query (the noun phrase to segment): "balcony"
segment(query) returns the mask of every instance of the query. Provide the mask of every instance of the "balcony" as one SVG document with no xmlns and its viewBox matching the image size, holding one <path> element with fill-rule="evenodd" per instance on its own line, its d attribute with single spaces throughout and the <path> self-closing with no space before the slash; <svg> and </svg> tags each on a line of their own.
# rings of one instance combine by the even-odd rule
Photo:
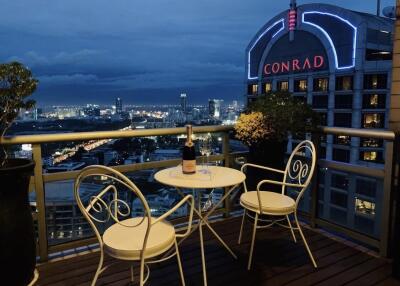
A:
<svg viewBox="0 0 400 286">
<path fill-rule="evenodd" d="M 319 264 L 319 268 L 315 271 L 301 243 L 294 244 L 291 239 L 288 231 L 281 228 L 274 228 L 264 231 L 260 231 L 257 236 L 253 268 L 250 272 L 246 270 L 251 229 L 250 224 L 247 224 L 246 235 L 241 245 L 237 244 L 240 222 L 241 218 L 235 217 L 214 223 L 215 229 L 231 247 L 238 256 L 238 260 L 233 259 L 207 232 L 205 237 L 208 281 L 208 285 L 360 285 L 400 285 L 397 281 L 391 278 L 391 264 L 386 260 L 366 252 L 366 248 L 356 248 L 355 244 L 338 240 L 318 231 L 306 229 L 305 234 L 308 238 L 312 250 Z M 50 263 L 46 263 L 39 266 L 40 277 L 37 285 L 88 285 L 93 277 L 99 258 L 99 253 L 94 250 L 86 250 L 85 254 L 69 253 L 70 258 L 60 258 Z M 202 285 L 202 271 L 198 236 L 195 232 L 181 246 L 181 257 L 187 285 Z M 151 267 L 151 274 L 147 285 L 179 285 L 179 276 L 176 262 L 172 259 Z M 120 263 L 110 268 L 103 273 L 97 285 L 127 285 L 130 278 L 129 264 Z"/>
<path fill-rule="evenodd" d="M 349 283 L 349 285 L 398 285 L 397 281 L 392 276 L 392 258 L 396 258 L 397 245 L 393 237 L 397 237 L 396 229 L 391 228 L 396 220 L 392 212 L 395 202 L 397 153 L 398 136 L 389 131 L 325 127 L 318 136 L 312 136 L 319 151 L 318 168 L 312 186 L 303 198 L 301 206 L 302 222 L 308 226 L 306 233 L 310 240 L 310 246 L 320 266 L 317 271 L 313 269 L 301 244 L 293 244 L 285 230 L 277 228 L 258 232 L 257 237 L 253 271 L 247 272 L 246 266 L 249 244 L 249 235 L 239 247 L 237 241 L 241 208 L 237 205 L 238 193 L 227 199 L 214 218 L 217 230 L 238 255 L 239 259 L 234 261 L 214 240 L 207 240 L 206 253 L 210 285 L 328 285 Z M 140 137 L 158 137 L 184 134 L 184 127 L 163 129 L 131 130 L 59 134 L 7 137 L 0 142 L 9 145 L 32 144 L 32 155 L 36 165 L 30 188 L 34 198 L 35 211 L 34 215 L 37 231 L 38 268 L 40 275 L 38 285 L 87 285 L 93 276 L 98 258 L 94 238 L 72 200 L 69 206 L 58 205 L 50 197 L 51 192 L 62 192 L 63 188 L 51 188 L 52 184 L 64 185 L 67 191 L 79 171 L 68 171 L 53 173 L 43 173 L 42 162 L 42 147 L 46 143 L 103 140 L 107 142 L 114 139 Z M 246 159 L 246 154 L 230 152 L 230 132 L 233 126 L 203 126 L 194 128 L 194 133 L 208 133 L 219 134 L 221 148 L 219 152 L 209 157 L 211 161 L 228 166 L 238 168 L 241 161 Z M 198 235 L 194 233 L 182 246 L 183 265 L 188 285 L 202 284 Z M 384 141 L 383 164 L 361 162 L 354 151 L 360 138 L 373 138 Z M 172 260 L 153 266 L 150 285 L 170 285 L 178 282 L 175 261 Z M 122 165 L 113 167 L 124 173 L 136 174 L 176 165 L 181 161 L 178 157 L 164 160 Z M 349 136 L 350 164 L 332 160 L 333 135 Z M 99 285 L 125 285 L 129 278 L 128 265 L 108 269 L 101 278 Z M 57 218 L 50 212 L 51 208 L 58 208 Z M 176 217 L 173 222 L 180 223 L 183 218 Z"/>
</svg>

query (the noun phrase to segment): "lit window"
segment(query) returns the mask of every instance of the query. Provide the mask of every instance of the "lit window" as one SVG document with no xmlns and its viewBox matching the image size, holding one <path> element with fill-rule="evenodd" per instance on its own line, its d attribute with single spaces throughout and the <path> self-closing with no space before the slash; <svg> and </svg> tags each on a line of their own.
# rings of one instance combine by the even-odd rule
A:
<svg viewBox="0 0 400 286">
<path fill-rule="evenodd" d="M 301 80 L 295 80 L 294 83 L 294 91 L 297 92 L 306 92 L 307 90 L 307 80 L 305 79 Z"/>
<path fill-rule="evenodd" d="M 368 215 L 375 215 L 375 203 L 365 200 L 361 199 L 356 197 L 355 202 L 355 209 L 356 213 L 358 213 Z"/>
<path fill-rule="evenodd" d="M 366 150 L 368 151 L 360 151 L 360 160 L 373 162 L 378 163 L 382 163 L 383 161 L 382 151 L 372 151 Z"/>
<path fill-rule="evenodd" d="M 363 97 L 363 108 L 368 109 L 378 109 L 376 108 L 384 109 L 386 105 L 386 94 L 364 94 Z"/>
<path fill-rule="evenodd" d="M 383 141 L 382 139 L 370 138 L 361 138 L 360 142 L 362 147 L 382 147 L 383 145 Z"/>
<path fill-rule="evenodd" d="M 366 128 L 383 128 L 384 126 L 384 114 L 380 113 L 365 113 L 367 114 L 363 114 L 363 127 Z"/>
<path fill-rule="evenodd" d="M 313 80 L 313 90 L 316 91 L 327 91 L 328 89 L 329 82 L 328 78 L 317 78 Z"/>
<path fill-rule="evenodd" d="M 364 154 L 363 159 L 367 161 L 375 161 L 377 158 L 377 152 L 375 151 L 368 151 L 364 152 Z"/>
<path fill-rule="evenodd" d="M 258 85 L 256 84 L 250 84 L 252 85 L 248 85 L 248 94 L 251 95 L 257 95 L 258 91 Z"/>
<path fill-rule="evenodd" d="M 264 92 L 266 93 L 271 92 L 272 88 L 272 83 L 268 82 L 264 84 Z"/>
<path fill-rule="evenodd" d="M 281 91 L 288 91 L 289 89 L 289 82 L 287 81 L 282 81 L 278 82 L 278 90 Z"/>
<path fill-rule="evenodd" d="M 337 135 L 335 138 L 335 144 L 345 145 L 349 145 L 351 140 L 350 136 L 342 135 Z"/>
<path fill-rule="evenodd" d="M 373 106 L 377 106 L 378 104 L 378 96 L 379 95 L 375 94 L 371 96 L 370 99 L 370 105 Z"/>
</svg>

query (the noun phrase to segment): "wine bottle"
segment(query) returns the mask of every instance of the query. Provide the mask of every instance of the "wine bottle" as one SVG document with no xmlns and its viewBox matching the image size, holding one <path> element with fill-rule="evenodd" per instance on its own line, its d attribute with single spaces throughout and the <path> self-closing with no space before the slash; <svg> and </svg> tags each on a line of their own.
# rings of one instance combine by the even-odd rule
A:
<svg viewBox="0 0 400 286">
<path fill-rule="evenodd" d="M 196 171 L 196 164 L 195 149 L 194 145 L 192 141 L 192 126 L 190 125 L 186 125 L 187 138 L 185 144 L 183 148 L 182 161 L 182 172 L 185 174 L 194 174 Z"/>
</svg>

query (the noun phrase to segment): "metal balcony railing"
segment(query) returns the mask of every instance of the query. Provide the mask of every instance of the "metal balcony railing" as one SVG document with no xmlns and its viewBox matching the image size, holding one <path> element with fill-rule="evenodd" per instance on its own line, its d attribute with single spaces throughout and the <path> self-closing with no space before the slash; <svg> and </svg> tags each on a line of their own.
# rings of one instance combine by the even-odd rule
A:
<svg viewBox="0 0 400 286">
<path fill-rule="evenodd" d="M 316 175 L 310 194 L 309 219 L 312 227 L 320 226 L 334 230 L 369 245 L 377 248 L 382 256 L 387 256 L 389 240 L 392 203 L 392 178 L 394 158 L 394 145 L 396 137 L 394 133 L 390 131 L 331 127 L 323 127 L 320 134 L 333 135 L 344 135 L 355 137 L 375 138 L 385 140 L 384 162 L 383 167 L 354 165 L 325 159 L 318 159 L 319 167 L 366 176 L 383 180 L 383 195 L 379 218 L 381 226 L 378 237 L 373 237 L 335 222 L 327 218 L 320 217 L 318 212 L 319 204 L 318 194 L 319 176 Z M 36 163 L 30 187 L 36 192 L 36 200 L 37 212 L 34 216 L 37 222 L 38 230 L 38 251 L 41 261 L 46 261 L 50 253 L 90 244 L 95 241 L 91 239 L 83 239 L 55 245 L 48 245 L 48 232 L 46 218 L 46 208 L 45 183 L 75 179 L 79 171 L 52 173 L 43 173 L 42 167 L 42 144 L 54 142 L 62 142 L 125 138 L 155 136 L 177 135 L 185 133 L 185 128 L 164 128 L 160 129 L 92 132 L 15 136 L 1 138 L 0 144 L 11 145 L 32 144 L 32 151 L 33 159 Z M 233 131 L 233 126 L 202 126 L 193 128 L 193 133 L 222 133 L 222 154 L 212 155 L 210 161 L 223 161 L 224 166 L 232 166 L 234 156 L 239 154 L 230 153 L 229 144 L 229 132 Z M 181 159 L 167 160 L 123 165 L 112 167 L 119 171 L 124 172 L 167 167 L 177 165 Z M 231 201 L 227 199 L 221 212 L 229 215 L 231 208 Z M 315 144 L 320 147 L 320 142 L 316 138 Z M 317 138 L 320 136 L 312 136 Z"/>
</svg>

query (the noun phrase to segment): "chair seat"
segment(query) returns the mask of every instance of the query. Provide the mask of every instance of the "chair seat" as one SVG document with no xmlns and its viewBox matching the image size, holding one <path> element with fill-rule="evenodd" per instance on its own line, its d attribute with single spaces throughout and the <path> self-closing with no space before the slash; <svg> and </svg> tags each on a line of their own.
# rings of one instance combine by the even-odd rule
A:
<svg viewBox="0 0 400 286">
<path fill-rule="evenodd" d="M 295 201 L 290 197 L 279 193 L 264 191 L 260 191 L 261 204 L 262 208 L 261 213 L 259 208 L 259 203 L 257 193 L 257 191 L 251 191 L 249 192 L 245 192 L 241 195 L 240 200 L 241 205 L 247 209 L 252 211 L 265 214 L 276 215 L 284 215 L 289 214 L 295 211 Z"/>
<path fill-rule="evenodd" d="M 135 218 L 132 218 L 121 221 L 122 225 L 117 223 L 108 228 L 103 234 L 104 250 L 111 256 L 119 259 L 128 260 L 140 260 L 140 253 L 143 247 L 144 238 L 147 228 L 147 218 L 139 225 L 138 225 L 144 217 L 139 217 Z M 149 235 L 146 246 L 145 257 L 150 258 L 161 254 L 173 246 L 175 239 L 175 230 L 172 224 L 167 221 L 159 221 L 159 222 L 151 226 Z M 155 220 L 155 218 L 151 218 L 151 222 Z M 125 225 L 131 226 L 130 227 L 124 226 Z"/>
</svg>

